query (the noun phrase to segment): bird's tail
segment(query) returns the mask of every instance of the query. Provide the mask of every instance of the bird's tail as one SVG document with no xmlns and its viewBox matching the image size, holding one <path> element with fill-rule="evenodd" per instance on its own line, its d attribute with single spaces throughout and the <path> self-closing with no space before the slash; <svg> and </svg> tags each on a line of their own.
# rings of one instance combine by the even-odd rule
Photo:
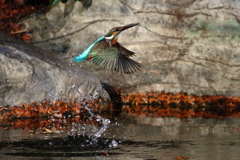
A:
<svg viewBox="0 0 240 160">
<path fill-rule="evenodd" d="M 78 56 L 74 58 L 74 61 L 77 62 L 81 62 L 87 59 L 80 56 Z"/>
</svg>

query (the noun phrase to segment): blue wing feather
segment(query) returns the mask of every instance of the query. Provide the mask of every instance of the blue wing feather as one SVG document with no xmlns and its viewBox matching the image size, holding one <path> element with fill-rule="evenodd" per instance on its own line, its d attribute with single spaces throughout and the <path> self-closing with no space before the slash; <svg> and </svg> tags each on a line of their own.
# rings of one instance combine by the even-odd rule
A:
<svg viewBox="0 0 240 160">
<path fill-rule="evenodd" d="M 105 38 L 104 37 L 103 35 L 102 37 L 101 37 L 92 44 L 85 50 L 84 51 L 83 53 L 78 55 L 78 56 L 74 58 L 74 61 L 79 62 L 81 62 L 87 59 L 89 54 L 89 52 L 94 45 L 99 41 Z"/>
</svg>

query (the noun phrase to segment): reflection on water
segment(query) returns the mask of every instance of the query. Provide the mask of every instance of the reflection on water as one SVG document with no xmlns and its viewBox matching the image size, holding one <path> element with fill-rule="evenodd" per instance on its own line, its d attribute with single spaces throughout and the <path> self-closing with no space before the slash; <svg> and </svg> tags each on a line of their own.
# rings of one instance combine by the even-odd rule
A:
<svg viewBox="0 0 240 160">
<path fill-rule="evenodd" d="M 62 132 L 52 134 L 38 133 L 32 134 L 28 131 L 19 129 L 0 130 L 0 148 L 1 146 L 0 155 L 2 157 L 11 159 L 15 158 L 20 159 L 47 159 L 61 157 L 65 159 L 119 159 L 152 159 L 176 159 L 177 156 L 188 157 L 195 160 L 216 159 L 239 159 L 240 153 L 240 127 L 239 125 L 240 119 L 236 118 L 227 118 L 222 120 L 218 119 L 212 119 L 194 118 L 190 119 L 168 118 L 130 117 L 122 117 L 111 123 L 107 129 L 97 141 L 94 141 L 90 136 L 76 135 L 70 135 L 66 130 Z"/>
</svg>

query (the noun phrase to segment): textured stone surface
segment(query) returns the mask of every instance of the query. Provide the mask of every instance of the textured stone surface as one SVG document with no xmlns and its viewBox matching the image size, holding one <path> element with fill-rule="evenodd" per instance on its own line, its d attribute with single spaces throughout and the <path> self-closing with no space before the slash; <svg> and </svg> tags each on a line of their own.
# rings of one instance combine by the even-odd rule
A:
<svg viewBox="0 0 240 160">
<path fill-rule="evenodd" d="M 240 40 L 239 36 L 240 26 L 240 1 L 234 0 L 217 0 L 213 1 L 205 0 L 151 0 L 147 1 L 129 0 L 94 0 L 89 8 L 86 10 L 80 2 L 73 4 L 70 0 L 66 5 L 61 4 L 51 9 L 47 14 L 35 15 L 28 19 L 24 20 L 26 27 L 33 30 L 33 44 L 42 47 L 66 57 L 77 55 L 113 27 L 138 22 L 140 25 L 125 31 L 119 35 L 119 42 L 128 49 L 136 52 L 135 60 L 143 64 L 142 70 L 138 73 L 133 75 L 121 75 L 103 70 L 89 62 L 85 62 L 77 64 L 73 62 L 69 58 L 69 62 L 97 75 L 103 82 L 115 87 L 127 88 L 131 91 L 143 92 L 153 90 L 157 91 L 176 92 L 183 91 L 190 94 L 205 95 L 215 95 L 222 94 L 228 96 L 239 96 L 240 78 Z"/>
<path fill-rule="evenodd" d="M 30 103 L 34 101 L 52 100 L 63 99 L 81 100 L 85 98 L 89 98 L 99 96 L 108 98 L 108 94 L 103 90 L 99 79 L 95 76 L 82 70 L 81 68 L 75 66 L 73 67 L 69 64 L 38 48 L 7 36 L 0 32 L 0 77 L 1 75 L 0 84 L 0 106 L 9 105 L 19 105 L 22 103 Z"/>
</svg>

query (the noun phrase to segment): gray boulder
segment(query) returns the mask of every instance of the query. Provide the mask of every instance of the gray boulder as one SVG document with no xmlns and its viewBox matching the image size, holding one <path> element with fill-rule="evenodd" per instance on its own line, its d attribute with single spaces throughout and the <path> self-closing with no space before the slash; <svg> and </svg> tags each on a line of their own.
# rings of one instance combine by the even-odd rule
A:
<svg viewBox="0 0 240 160">
<path fill-rule="evenodd" d="M 89 62 L 76 63 L 69 59 L 69 63 L 75 65 L 80 66 L 85 70 L 98 76 L 102 82 L 114 87 L 119 87 L 123 89 L 129 89 L 130 92 L 163 91 L 175 93 L 182 91 L 189 94 L 204 95 L 214 95 L 239 96 L 240 91 L 240 40 L 239 36 L 240 26 L 240 1 L 232 0 L 217 0 L 213 1 L 203 0 L 153 0 L 145 1 L 123 0 L 98 0 L 92 1 L 92 4 L 87 10 L 81 2 L 74 2 L 69 0 L 67 4 L 60 4 L 53 8 L 45 14 L 36 14 L 23 21 L 27 29 L 32 29 L 33 44 L 40 47 L 56 53 L 62 58 L 80 54 L 91 44 L 97 39 L 105 34 L 113 27 L 138 22 L 140 25 L 125 31 L 119 35 L 119 42 L 128 49 L 137 53 L 133 59 L 143 64 L 142 71 L 132 75 L 122 75 L 106 71 Z"/>
<path fill-rule="evenodd" d="M 0 106 L 13 105 L 19 105 L 22 103 L 31 103 L 35 101 L 39 102 L 45 100 L 64 100 L 81 101 L 85 99 L 92 99 L 97 97 L 101 97 L 108 101 L 109 99 L 108 93 L 103 88 L 98 78 L 94 75 L 86 72 L 77 66 L 73 66 L 70 64 L 61 60 L 49 52 L 44 51 L 39 48 L 18 40 L 9 37 L 1 32 L 0 33 L 0 77 L 1 75 L 0 84 Z"/>
</svg>

